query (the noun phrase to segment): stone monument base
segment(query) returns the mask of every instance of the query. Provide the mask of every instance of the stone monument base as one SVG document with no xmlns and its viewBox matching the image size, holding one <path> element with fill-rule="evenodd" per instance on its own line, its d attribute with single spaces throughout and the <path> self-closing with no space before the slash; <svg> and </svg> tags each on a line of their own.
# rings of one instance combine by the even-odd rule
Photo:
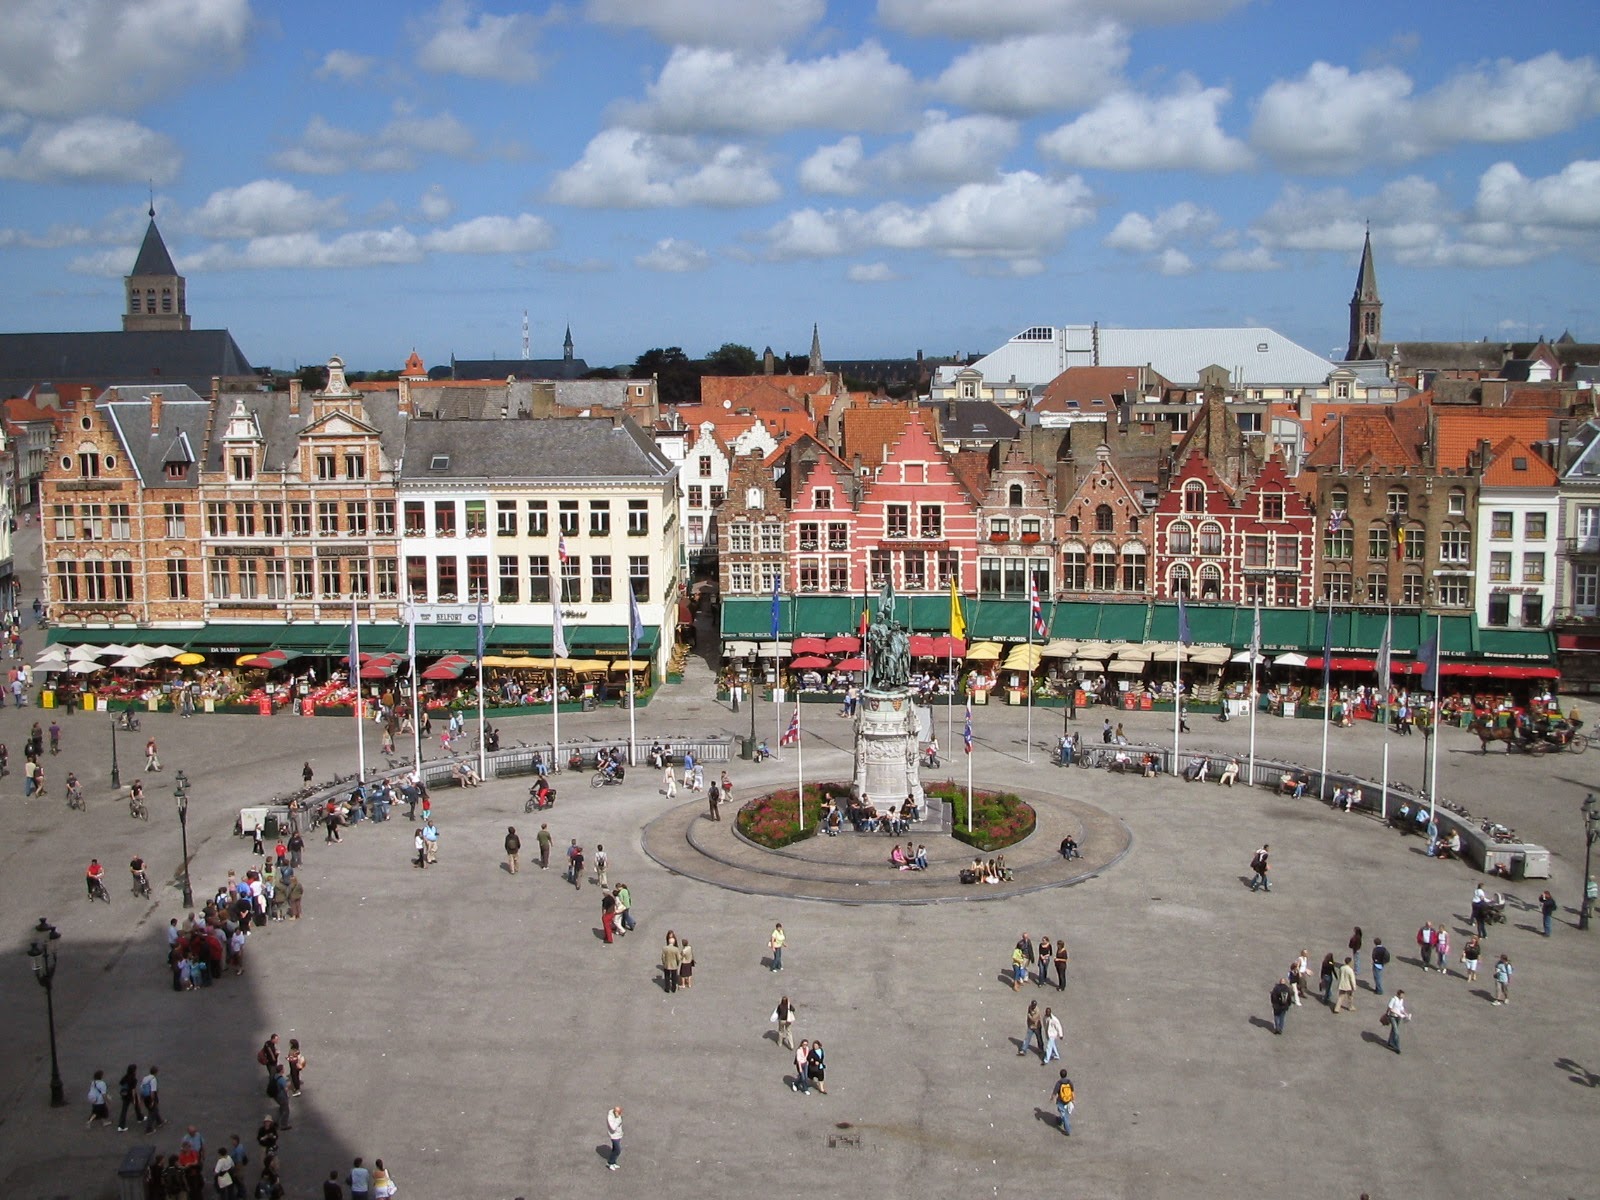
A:
<svg viewBox="0 0 1600 1200">
<path fill-rule="evenodd" d="M 927 803 L 919 777 L 919 724 L 916 706 L 909 688 L 880 689 L 868 687 L 861 696 L 855 730 L 855 764 L 853 791 L 857 798 L 882 808 L 902 805 L 909 796 L 921 814 L 927 815 Z"/>
</svg>

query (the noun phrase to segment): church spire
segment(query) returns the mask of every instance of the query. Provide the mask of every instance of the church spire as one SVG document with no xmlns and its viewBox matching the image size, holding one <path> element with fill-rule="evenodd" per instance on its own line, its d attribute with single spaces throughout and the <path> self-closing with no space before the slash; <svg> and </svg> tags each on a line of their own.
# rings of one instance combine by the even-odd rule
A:
<svg viewBox="0 0 1600 1200">
<path fill-rule="evenodd" d="M 563 346 L 563 361 L 571 363 L 574 357 L 574 345 L 569 322 L 566 328 Z"/>
<path fill-rule="evenodd" d="M 190 330 L 190 318 L 186 310 L 185 279 L 178 272 L 156 224 L 152 201 L 149 211 L 149 223 L 131 274 L 125 278 L 126 309 L 123 318 L 123 331 L 173 330 L 184 331 Z"/>
<path fill-rule="evenodd" d="M 822 354 L 818 327 L 814 322 L 813 333 L 808 361 L 807 374 L 814 376 L 824 375 L 825 371 L 825 366 Z"/>
<path fill-rule="evenodd" d="M 1381 303 L 1373 257 L 1369 225 L 1367 229 L 1355 288 L 1350 304 L 1350 333 L 1346 356 L 1347 360 L 1371 360 L 1379 357 L 1379 345 L 1381 341 Z"/>
</svg>

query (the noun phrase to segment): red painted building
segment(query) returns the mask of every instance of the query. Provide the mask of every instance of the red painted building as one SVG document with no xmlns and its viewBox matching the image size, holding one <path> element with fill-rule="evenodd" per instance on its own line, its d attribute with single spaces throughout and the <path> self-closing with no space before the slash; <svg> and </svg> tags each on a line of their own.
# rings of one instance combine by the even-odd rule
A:
<svg viewBox="0 0 1600 1200">
<path fill-rule="evenodd" d="M 957 475 L 948 455 L 935 439 L 926 422 L 912 412 L 893 441 L 882 464 L 863 480 L 853 544 L 858 552 L 851 557 L 857 569 L 865 568 L 865 578 L 852 576 L 852 591 L 864 584 L 873 589 L 890 580 L 898 593 L 947 592 L 952 575 L 963 594 L 972 594 L 977 588 L 978 500 Z"/>
</svg>

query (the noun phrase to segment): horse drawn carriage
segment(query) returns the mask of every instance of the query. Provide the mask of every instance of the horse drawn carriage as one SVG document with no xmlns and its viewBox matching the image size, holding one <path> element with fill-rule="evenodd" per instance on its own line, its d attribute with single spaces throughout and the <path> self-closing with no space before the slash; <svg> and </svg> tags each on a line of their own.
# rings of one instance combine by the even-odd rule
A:
<svg viewBox="0 0 1600 1200">
<path fill-rule="evenodd" d="M 1588 738 L 1577 731 L 1580 724 L 1560 717 L 1542 718 L 1499 726 L 1487 717 L 1479 717 L 1471 723 L 1468 729 L 1480 739 L 1480 753 L 1487 753 L 1488 745 L 1494 742 L 1504 743 L 1509 754 L 1513 749 L 1538 756 L 1552 751 L 1582 753 L 1588 748 Z"/>
</svg>

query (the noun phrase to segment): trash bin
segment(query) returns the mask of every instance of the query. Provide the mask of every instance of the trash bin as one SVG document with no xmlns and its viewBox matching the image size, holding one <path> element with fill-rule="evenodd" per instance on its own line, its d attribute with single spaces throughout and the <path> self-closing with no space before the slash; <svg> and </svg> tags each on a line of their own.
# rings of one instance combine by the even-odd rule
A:
<svg viewBox="0 0 1600 1200">
<path fill-rule="evenodd" d="M 265 818 L 263 829 L 263 836 L 267 839 L 274 839 L 278 837 L 280 831 L 278 818 L 276 814 L 269 812 Z"/>
<path fill-rule="evenodd" d="M 125 1152 L 117 1171 L 117 1200 L 145 1200 L 144 1177 L 156 1150 L 153 1145 L 132 1145 Z"/>
<path fill-rule="evenodd" d="M 755 742 L 752 738 L 741 736 L 739 739 L 739 756 L 742 760 L 749 761 L 753 760 L 755 752 Z"/>
<path fill-rule="evenodd" d="M 582 698 L 581 708 L 583 712 L 593 712 L 597 707 L 595 697 L 587 695 Z"/>
</svg>

